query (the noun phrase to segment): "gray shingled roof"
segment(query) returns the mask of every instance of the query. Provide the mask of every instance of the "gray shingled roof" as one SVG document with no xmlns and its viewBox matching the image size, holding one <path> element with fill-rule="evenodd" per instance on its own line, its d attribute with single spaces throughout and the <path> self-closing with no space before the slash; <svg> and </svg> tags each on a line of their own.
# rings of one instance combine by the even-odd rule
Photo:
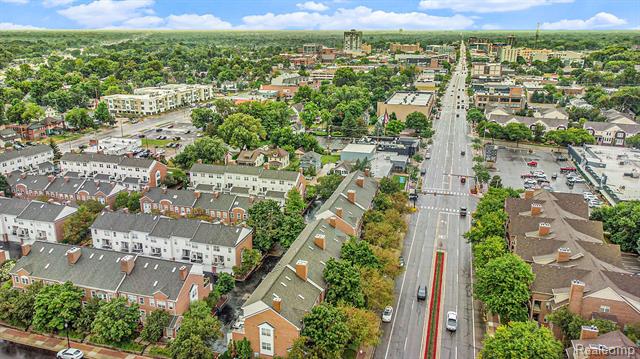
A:
<svg viewBox="0 0 640 359">
<path fill-rule="evenodd" d="M 355 171 L 347 175 L 340 184 L 336 190 L 331 196 L 320 208 L 317 213 L 321 214 L 328 211 L 336 214 L 336 208 L 342 208 L 344 213 L 343 219 L 353 226 L 357 225 L 359 220 L 367 209 L 370 208 L 374 197 L 377 191 L 377 183 L 373 178 L 365 176 L 363 172 L 359 171 Z M 347 196 L 349 190 L 354 190 L 356 193 L 356 204 L 349 202 Z M 362 188 L 355 183 L 360 176 L 364 179 L 364 185 Z"/>
<path fill-rule="evenodd" d="M 299 177 L 299 172 L 282 170 L 268 170 L 261 167 L 245 166 L 228 166 L 204 164 L 195 163 L 191 168 L 189 172 L 194 173 L 230 174 L 233 175 L 249 175 L 258 176 L 261 178 L 279 180 L 294 181 Z"/>
<path fill-rule="evenodd" d="M 177 206 L 192 207 L 196 199 L 193 191 L 183 190 L 178 190 L 164 189 L 156 187 L 151 187 L 148 191 L 144 193 L 144 197 L 147 197 L 157 203 L 162 200 L 166 200 L 171 201 L 172 205 Z"/>
<path fill-rule="evenodd" d="M 53 222 L 60 216 L 62 212 L 67 206 L 58 204 L 54 204 L 36 201 L 31 201 L 25 208 L 17 217 L 19 219 L 39 221 L 46 222 Z"/>
<path fill-rule="evenodd" d="M 19 150 L 11 150 L 0 153 L 0 162 L 6 161 L 20 157 L 31 156 L 52 151 L 52 148 L 48 145 L 41 144 L 43 145 L 28 146 L 23 149 Z"/>
<path fill-rule="evenodd" d="M 193 242 L 230 247 L 234 247 L 239 241 L 249 235 L 253 231 L 249 228 L 236 226 L 231 226 L 215 223 L 201 222 L 197 228 L 196 232 L 192 239 Z"/>
<path fill-rule="evenodd" d="M 187 271 L 191 270 L 192 264 L 181 263 L 162 259 L 143 256 L 137 256 L 135 259 L 135 264 L 131 273 L 127 276 L 118 289 L 119 291 L 139 295 L 151 295 L 157 292 L 162 292 L 171 300 L 176 300 L 180 291 L 186 282 L 180 279 L 179 269 L 183 266 L 187 267 Z"/>
<path fill-rule="evenodd" d="M 85 178 L 67 177 L 56 177 L 49 185 L 46 189 L 47 192 L 61 193 L 66 194 L 76 194 L 85 181 Z"/>
<path fill-rule="evenodd" d="M 119 211 L 115 212 L 107 211 L 102 211 L 97 217 L 91 227 L 92 229 L 109 230 L 120 232 L 126 232 L 134 230 L 136 231 L 148 233 L 152 231 L 159 217 L 158 215 L 140 214 L 132 214 Z"/>
<path fill-rule="evenodd" d="M 201 193 L 199 197 L 194 204 L 194 208 L 201 208 L 209 211 L 212 210 L 221 211 L 223 210 L 228 211 L 231 209 L 234 202 L 237 196 L 229 194 L 223 193 L 218 193 L 217 198 L 214 193 Z"/>
<path fill-rule="evenodd" d="M 73 153 L 66 153 L 61 157 L 61 161 L 84 162 L 97 162 L 117 164 L 121 166 L 132 167 L 149 168 L 155 160 L 152 159 L 138 158 L 116 155 L 112 155 L 97 153 L 83 153 L 79 154 Z"/>
<path fill-rule="evenodd" d="M 14 198 L 0 197 L 0 214 L 4 214 L 16 216 L 22 212 L 28 205 L 30 201 Z"/>
<path fill-rule="evenodd" d="M 18 184 L 22 184 L 26 185 L 29 190 L 36 191 L 44 191 L 49 184 L 48 176 L 44 175 L 24 175 L 24 178 L 17 174 L 12 174 L 6 177 L 8 182 L 11 187 L 14 187 Z"/>
</svg>

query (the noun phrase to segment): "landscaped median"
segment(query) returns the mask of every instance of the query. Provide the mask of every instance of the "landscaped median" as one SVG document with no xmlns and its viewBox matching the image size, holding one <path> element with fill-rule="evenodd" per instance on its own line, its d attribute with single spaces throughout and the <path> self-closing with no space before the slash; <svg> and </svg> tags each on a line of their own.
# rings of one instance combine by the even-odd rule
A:
<svg viewBox="0 0 640 359">
<path fill-rule="evenodd" d="M 440 313 L 442 288 L 442 282 L 445 259 L 445 251 L 436 251 L 436 255 L 434 263 L 434 272 L 431 289 L 430 303 L 429 303 L 425 350 L 424 359 L 429 359 L 436 358 L 438 333 Z"/>
</svg>

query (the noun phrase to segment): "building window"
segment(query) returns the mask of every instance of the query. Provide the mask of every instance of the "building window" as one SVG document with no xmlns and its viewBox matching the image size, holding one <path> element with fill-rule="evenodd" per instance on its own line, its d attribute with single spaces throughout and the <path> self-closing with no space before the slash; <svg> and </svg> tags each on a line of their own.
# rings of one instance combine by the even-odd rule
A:
<svg viewBox="0 0 640 359">
<path fill-rule="evenodd" d="M 139 297 L 138 300 L 139 300 L 139 304 L 144 305 L 144 299 L 143 297 Z"/>
<path fill-rule="evenodd" d="M 609 306 L 601 305 L 600 308 L 600 312 L 605 313 L 606 313 L 610 312 L 610 308 Z"/>
<path fill-rule="evenodd" d="M 266 342 L 262 342 L 261 345 L 261 349 L 264 351 L 270 352 L 271 350 L 271 343 Z"/>
<path fill-rule="evenodd" d="M 261 328 L 261 336 L 270 337 L 271 335 L 271 329 L 267 328 Z"/>
<path fill-rule="evenodd" d="M 29 283 L 29 278 L 25 276 L 21 277 L 21 280 L 22 284 L 28 285 Z"/>
</svg>

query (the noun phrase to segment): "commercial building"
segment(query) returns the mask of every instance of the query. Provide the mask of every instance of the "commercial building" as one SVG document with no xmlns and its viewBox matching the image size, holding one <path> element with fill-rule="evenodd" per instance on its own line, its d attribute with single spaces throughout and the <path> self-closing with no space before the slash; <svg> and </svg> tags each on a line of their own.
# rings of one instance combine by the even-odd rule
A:
<svg viewBox="0 0 640 359">
<path fill-rule="evenodd" d="M 44 168 L 50 168 L 53 164 L 53 149 L 48 145 L 37 145 L 33 146 L 28 146 L 20 150 L 9 149 L 0 154 L 0 170 L 4 175 L 15 171 L 26 172 L 34 172 L 38 173 L 47 172 L 42 170 Z"/>
<path fill-rule="evenodd" d="M 322 276 L 327 260 L 339 258 L 342 245 L 348 240 L 350 235 L 357 235 L 365 211 L 370 208 L 377 189 L 377 182 L 361 172 L 355 172 L 348 175 L 318 212 L 319 216 L 307 225 L 273 269 L 259 285 L 243 305 L 240 317 L 233 326 L 233 340 L 249 339 L 256 357 L 269 358 L 286 356 L 303 327 L 302 318 L 316 305 L 324 300 L 327 284 Z"/>
<path fill-rule="evenodd" d="M 422 52 L 423 50 L 420 45 L 419 43 L 411 44 L 394 43 L 390 43 L 389 47 L 389 51 L 393 53 L 401 52 L 406 53 L 411 53 Z"/>
<path fill-rule="evenodd" d="M 216 272 L 231 272 L 233 267 L 240 264 L 243 250 L 252 248 L 252 229 L 245 227 L 237 227 L 185 218 L 175 219 L 152 214 L 131 214 L 123 212 L 102 211 L 90 228 L 93 246 L 97 248 L 107 249 L 127 253 L 137 253 L 143 255 L 190 263 L 197 263 L 203 265 L 205 271 Z"/>
<path fill-rule="evenodd" d="M 146 115 L 151 115 L 165 112 L 180 107 L 207 100 L 212 99 L 214 95 L 214 90 L 212 85 L 186 84 L 171 84 L 158 87 L 152 87 L 135 89 L 133 94 L 120 94 L 105 96 L 102 98 L 107 104 L 110 112 L 115 114 Z"/>
<path fill-rule="evenodd" d="M 285 196 L 292 189 L 297 189 L 300 194 L 304 196 L 306 183 L 302 174 L 296 171 L 276 170 L 272 170 L 261 167 L 212 165 L 196 163 L 190 168 L 190 180 L 191 184 L 195 189 L 203 191 L 212 192 L 244 193 L 248 195 L 258 196 L 275 197 L 281 195 Z"/>
<path fill-rule="evenodd" d="M 583 128 L 587 130 L 590 134 L 594 136 L 597 145 L 625 146 L 625 139 L 631 137 L 640 133 L 640 124 L 636 123 L 616 123 L 604 122 L 588 121 L 584 123 Z"/>
<path fill-rule="evenodd" d="M 83 150 L 86 153 L 101 153 L 111 155 L 125 155 L 133 152 L 142 147 L 142 139 L 138 138 L 112 137 L 108 137 L 100 140 L 90 140 L 89 146 Z"/>
<path fill-rule="evenodd" d="M 363 51 L 362 48 L 363 41 L 362 40 L 362 31 L 357 31 L 353 28 L 352 30 L 344 32 L 343 51 L 347 53 L 360 53 Z"/>
<path fill-rule="evenodd" d="M 581 194 L 526 190 L 524 198 L 507 198 L 505 204 L 505 210 L 508 214 L 507 235 L 509 248 L 525 261 L 531 265 L 535 278 L 531 286 L 532 296 L 529 305 L 531 319 L 543 325 L 548 325 L 548 315 L 561 308 L 565 308 L 585 319 L 602 318 L 614 321 L 621 326 L 640 321 L 640 277 L 627 270 L 623 262 L 619 245 L 605 243 L 602 222 L 589 220 L 589 209 Z"/>
<path fill-rule="evenodd" d="M 344 149 L 340 151 L 340 160 L 353 162 L 358 161 L 371 161 L 376 153 L 376 146 L 372 144 L 357 144 L 353 143 L 347 145 Z"/>
<path fill-rule="evenodd" d="M 483 108 L 489 105 L 499 105 L 516 109 L 523 109 L 526 104 L 526 95 L 523 86 L 497 83 L 484 83 L 486 84 L 473 83 L 472 87 L 474 91 L 474 104 L 476 107 Z"/>
<path fill-rule="evenodd" d="M 517 58 L 520 50 L 511 46 L 507 45 L 508 46 L 502 46 L 498 51 L 498 55 L 500 63 L 504 62 L 508 62 L 513 63 L 517 62 Z"/>
<path fill-rule="evenodd" d="M 77 212 L 76 208 L 58 204 L 47 203 L 38 201 L 31 201 L 15 198 L 10 198 L 0 197 L 0 221 L 1 225 L 0 229 L 3 241 L 7 241 L 21 243 L 32 243 L 37 240 L 56 242 L 61 241 L 64 235 L 63 230 L 64 221 L 70 216 Z"/>
<path fill-rule="evenodd" d="M 499 63 L 472 63 L 471 75 L 473 78 L 488 77 L 498 77 L 498 78 L 502 76 L 502 65 Z"/>
<path fill-rule="evenodd" d="M 316 55 L 321 53 L 322 49 L 322 44 L 310 43 L 308 44 L 303 44 L 302 53 L 306 55 Z"/>
<path fill-rule="evenodd" d="M 36 282 L 47 284 L 71 282 L 83 291 L 83 302 L 96 298 L 109 301 L 118 297 L 126 298 L 130 304 L 138 304 L 142 319 L 153 311 L 159 309 L 167 311 L 172 317 L 168 327 L 164 329 L 164 335 L 171 338 L 175 335 L 181 321 L 181 315 L 187 311 L 191 302 L 206 298 L 212 288 L 210 284 L 206 285 L 201 265 L 186 263 L 180 263 L 167 260 L 87 247 L 77 247 L 65 244 L 36 241 L 32 245 L 26 244 L 22 246 L 22 256 L 10 271 L 13 287 L 22 289 Z"/>
<path fill-rule="evenodd" d="M 98 175 L 106 175 L 111 180 L 118 182 L 138 183 L 138 189 L 145 186 L 154 187 L 161 185 L 167 173 L 167 166 L 153 159 L 135 158 L 126 156 L 110 155 L 98 153 L 65 153 L 60 160 L 60 166 L 62 173 L 69 172 L 82 176 L 91 177 Z"/>
<path fill-rule="evenodd" d="M 395 93 L 385 101 L 377 103 L 377 117 L 384 115 L 385 113 L 390 114 L 395 113 L 398 120 L 405 121 L 407 116 L 411 113 L 416 112 L 422 113 L 428 117 L 430 117 L 435 100 L 434 92 L 420 91 L 400 91 Z"/>
</svg>

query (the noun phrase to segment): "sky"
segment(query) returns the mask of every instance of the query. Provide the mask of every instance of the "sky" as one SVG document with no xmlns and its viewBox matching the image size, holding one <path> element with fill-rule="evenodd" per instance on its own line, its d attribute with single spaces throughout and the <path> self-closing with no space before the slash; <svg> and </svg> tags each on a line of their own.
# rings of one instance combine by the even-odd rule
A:
<svg viewBox="0 0 640 359">
<path fill-rule="evenodd" d="M 369 1 L 347 0 L 153 0 L 0 0 L 0 30 L 21 29 L 164 29 L 187 30 L 340 30 L 354 28 L 364 30 L 402 29 L 429 30 L 520 30 L 535 29 L 538 22 L 542 30 L 581 30 L 640 29 L 640 0 L 377 0 Z"/>
</svg>

